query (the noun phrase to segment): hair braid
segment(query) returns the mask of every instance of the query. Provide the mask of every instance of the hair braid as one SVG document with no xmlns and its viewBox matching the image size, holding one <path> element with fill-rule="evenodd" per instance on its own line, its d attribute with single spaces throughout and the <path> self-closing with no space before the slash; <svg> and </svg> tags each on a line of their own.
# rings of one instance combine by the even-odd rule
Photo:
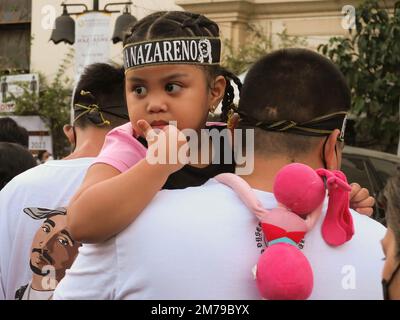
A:
<svg viewBox="0 0 400 320">
<path fill-rule="evenodd" d="M 234 89 L 231 83 L 232 80 L 236 85 L 238 89 L 239 93 L 241 92 L 242 84 L 239 78 L 231 72 L 223 68 L 221 68 L 222 72 L 221 73 L 225 78 L 227 83 L 226 87 L 225 94 L 222 101 L 222 106 L 221 121 L 223 122 L 227 122 L 229 113 L 230 109 L 231 110 L 235 111 L 235 108 L 233 106 L 234 97 L 235 97 L 234 93 Z"/>
</svg>

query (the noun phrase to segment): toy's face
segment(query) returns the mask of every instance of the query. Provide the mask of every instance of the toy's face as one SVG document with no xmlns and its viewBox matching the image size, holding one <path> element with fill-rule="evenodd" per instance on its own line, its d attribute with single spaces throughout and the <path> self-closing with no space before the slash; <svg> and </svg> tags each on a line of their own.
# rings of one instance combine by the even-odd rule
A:
<svg viewBox="0 0 400 320">
<path fill-rule="evenodd" d="M 207 56 L 209 53 L 209 48 L 207 43 L 203 42 L 201 43 L 200 44 L 200 49 L 202 53 L 203 56 Z"/>
</svg>

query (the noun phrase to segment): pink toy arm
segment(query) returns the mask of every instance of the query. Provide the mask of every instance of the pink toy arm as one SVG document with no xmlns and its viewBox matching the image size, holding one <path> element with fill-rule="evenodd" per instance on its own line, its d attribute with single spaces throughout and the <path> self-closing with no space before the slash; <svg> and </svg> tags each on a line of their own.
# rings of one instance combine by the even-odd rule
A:
<svg viewBox="0 0 400 320">
<path fill-rule="evenodd" d="M 264 208 L 263 207 L 260 202 L 257 198 L 254 192 L 247 182 L 241 178 L 231 173 L 224 173 L 213 177 L 219 182 L 226 185 L 232 189 L 237 193 L 239 197 L 244 203 L 248 208 L 250 210 L 256 215 L 258 219 L 263 220 L 269 212 L 269 211 Z"/>
<path fill-rule="evenodd" d="M 322 211 L 323 203 L 320 203 L 322 204 L 318 207 L 308 215 L 307 216 L 305 220 L 306 225 L 307 227 L 307 231 L 309 231 L 313 228 L 315 224 L 318 220 L 320 216 Z"/>
</svg>

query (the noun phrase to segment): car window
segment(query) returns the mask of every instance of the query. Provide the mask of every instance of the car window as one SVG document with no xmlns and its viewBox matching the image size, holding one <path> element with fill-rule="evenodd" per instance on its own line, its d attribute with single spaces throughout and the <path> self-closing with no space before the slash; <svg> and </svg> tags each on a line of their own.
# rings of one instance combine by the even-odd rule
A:
<svg viewBox="0 0 400 320">
<path fill-rule="evenodd" d="M 382 187 L 384 187 L 388 178 L 392 176 L 396 175 L 397 169 L 396 170 L 397 165 L 396 163 L 389 161 L 381 159 L 373 158 L 369 158 L 375 169 L 381 181 L 382 185 Z"/>
<path fill-rule="evenodd" d="M 344 154 L 342 159 L 342 163 L 341 170 L 345 173 L 349 183 L 355 182 L 368 189 L 371 193 L 375 191 L 373 187 L 366 171 L 366 167 L 364 159 L 356 158 L 352 157 L 346 154 Z"/>
</svg>

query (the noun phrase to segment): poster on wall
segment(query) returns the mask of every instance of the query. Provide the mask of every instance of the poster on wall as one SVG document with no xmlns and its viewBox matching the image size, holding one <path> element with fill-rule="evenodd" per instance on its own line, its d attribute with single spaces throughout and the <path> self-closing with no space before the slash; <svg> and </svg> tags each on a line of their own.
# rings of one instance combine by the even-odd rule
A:
<svg viewBox="0 0 400 320">
<path fill-rule="evenodd" d="M 12 97 L 19 97 L 23 95 L 24 89 L 31 93 L 39 94 L 39 78 L 38 74 L 21 74 L 17 75 L 4 75 L 0 77 L 0 113 L 11 113 L 15 112 L 15 107 L 16 105 L 14 101 L 12 101 Z"/>
<path fill-rule="evenodd" d="M 93 63 L 105 63 L 109 61 L 111 44 L 110 38 L 111 22 L 111 14 L 100 12 L 90 12 L 79 15 L 76 19 L 75 44 L 75 68 L 76 82 L 86 66 Z"/>
</svg>

